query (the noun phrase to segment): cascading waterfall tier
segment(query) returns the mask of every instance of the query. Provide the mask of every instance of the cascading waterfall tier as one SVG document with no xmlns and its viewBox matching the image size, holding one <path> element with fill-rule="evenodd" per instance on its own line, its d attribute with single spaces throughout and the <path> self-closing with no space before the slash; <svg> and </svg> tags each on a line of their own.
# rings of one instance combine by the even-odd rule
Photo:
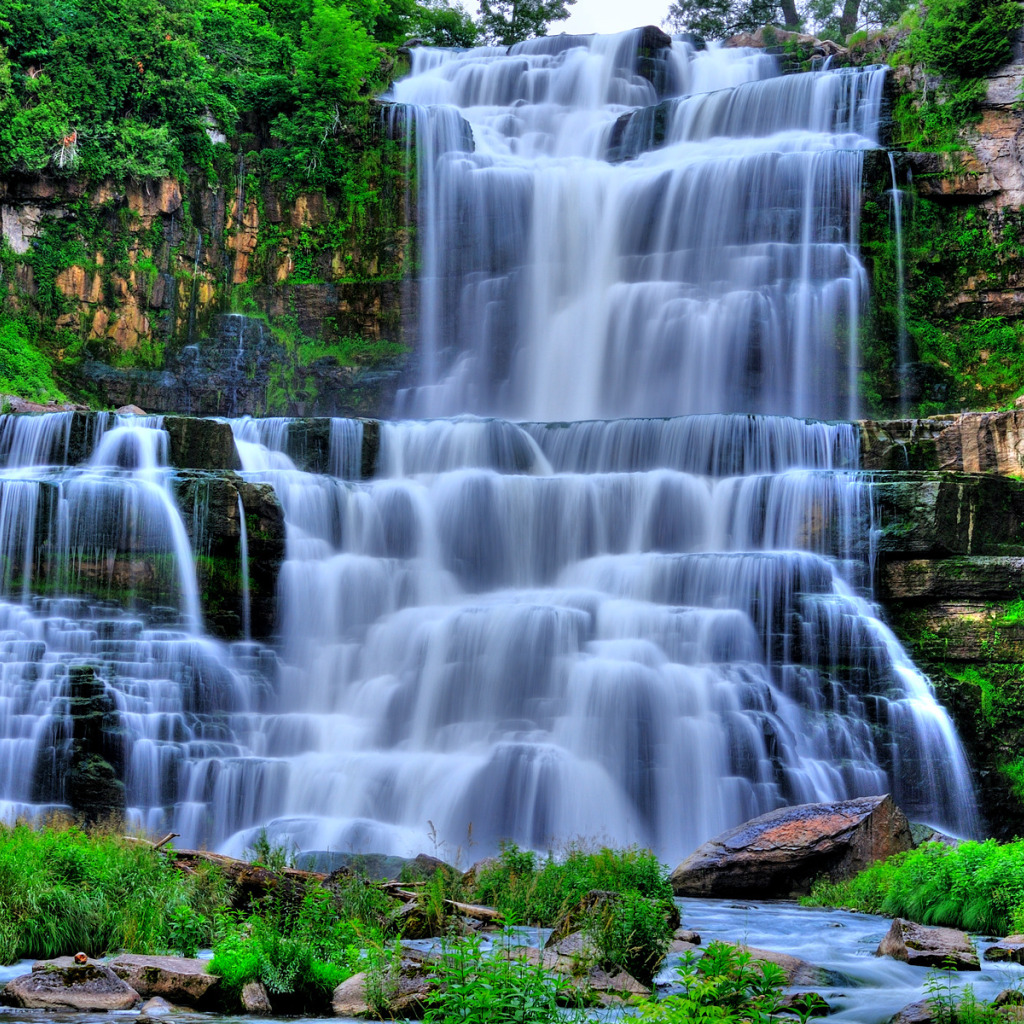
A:
<svg viewBox="0 0 1024 1024">
<path fill-rule="evenodd" d="M 611 37 L 555 37 L 498 49 L 461 51 L 413 50 L 413 73 L 393 88 L 396 111 L 416 148 L 421 252 L 418 378 L 403 397 L 403 412 L 433 416 L 471 412 L 543 419 L 751 412 L 824 417 L 853 416 L 855 410 L 858 318 L 867 281 L 856 250 L 863 150 L 875 147 L 885 68 L 846 68 L 779 77 L 774 59 L 754 50 L 694 50 L 680 40 L 658 54 L 663 74 L 643 76 L 636 54 L 645 40 L 640 30 Z"/>
<path fill-rule="evenodd" d="M 492 851 L 505 838 L 540 849 L 571 836 L 650 844 L 667 857 L 682 854 L 727 825 L 784 803 L 892 791 L 910 812 L 958 831 L 973 827 L 973 801 L 959 746 L 947 718 L 866 597 L 870 556 L 870 483 L 856 475 L 857 435 L 854 426 L 767 417 L 709 415 L 676 419 L 523 424 L 476 419 L 381 423 L 372 467 L 364 464 L 364 424 L 332 420 L 323 474 L 300 472 L 288 456 L 289 420 L 233 421 L 245 477 L 273 485 L 285 510 L 288 554 L 279 578 L 277 651 L 249 643 L 223 644 L 202 635 L 187 575 L 166 579 L 168 605 L 125 612 L 115 601 L 120 561 L 185 569 L 192 564 L 165 478 L 166 436 L 159 422 L 99 422 L 88 463 L 76 468 L 32 464 L 62 459 L 69 427 L 58 417 L 0 423 L 8 464 L 0 476 L 0 519 L 5 557 L 4 596 L 0 606 L 0 814 L 11 817 L 61 805 L 70 745 L 69 672 L 89 664 L 116 704 L 128 814 L 134 822 L 240 853 L 265 826 L 274 840 L 301 848 L 416 853 L 431 821 L 442 841 L 456 846 L 470 828 L 479 851 Z"/>
<path fill-rule="evenodd" d="M 910 812 L 961 831 L 973 828 L 973 797 L 960 748 L 947 717 L 867 599 L 871 512 L 869 483 L 856 475 L 857 435 L 854 426 L 765 417 L 708 415 L 678 419 L 545 424 L 469 419 L 381 423 L 374 477 L 359 481 L 298 472 L 245 422 L 235 424 L 247 474 L 272 481 L 285 506 L 289 551 L 280 582 L 282 706 L 266 723 L 265 753 L 274 763 L 252 815 L 280 841 L 305 849 L 419 851 L 428 820 L 451 849 L 471 835 L 477 851 L 493 851 L 504 838 L 539 849 L 573 836 L 649 844 L 666 856 L 679 855 L 731 824 L 783 804 L 892 791 Z M 335 429 L 349 454 L 331 460 L 357 468 L 358 432 Z M 244 830 L 215 840 L 241 850 L 254 834 Z M 261 437 L 283 447 L 284 436 L 268 423 Z M 216 815 L 226 828 L 242 822 L 225 807 Z"/>
</svg>

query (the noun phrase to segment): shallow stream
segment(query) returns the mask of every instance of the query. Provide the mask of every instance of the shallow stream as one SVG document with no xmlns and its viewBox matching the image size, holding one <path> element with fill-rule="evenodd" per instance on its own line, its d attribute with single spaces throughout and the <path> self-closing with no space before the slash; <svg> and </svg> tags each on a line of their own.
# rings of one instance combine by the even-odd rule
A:
<svg viewBox="0 0 1024 1024">
<path fill-rule="evenodd" d="M 831 1024 L 882 1024 L 908 1004 L 926 998 L 925 983 L 932 972 L 873 954 L 892 922 L 887 918 L 843 911 L 801 907 L 795 903 L 680 899 L 684 927 L 700 932 L 703 947 L 716 938 L 797 956 L 840 977 L 834 986 L 813 986 L 836 1011 L 826 1019 Z M 108 1013 L 52 1013 L 0 1007 L 0 1024 L 41 1024 L 50 1020 L 66 1024 L 113 1024 L 152 1020 L 137 1010 Z M 978 998 L 989 1002 L 1004 989 L 1024 985 L 1024 967 L 1014 964 L 982 963 L 983 970 L 952 975 L 955 989 L 970 984 Z M 257 1024 L 262 1018 L 179 1011 L 162 1018 L 181 1024 Z M 0 968 L 0 984 L 29 970 L 32 962 L 28 960 Z M 678 957 L 670 957 L 658 978 L 659 983 L 672 984 Z M 979 955 L 994 941 L 974 936 Z M 604 1013 L 600 1019 L 607 1021 L 621 1016 Z M 343 1024 L 351 1018 L 328 1018 L 337 1024 Z"/>
</svg>

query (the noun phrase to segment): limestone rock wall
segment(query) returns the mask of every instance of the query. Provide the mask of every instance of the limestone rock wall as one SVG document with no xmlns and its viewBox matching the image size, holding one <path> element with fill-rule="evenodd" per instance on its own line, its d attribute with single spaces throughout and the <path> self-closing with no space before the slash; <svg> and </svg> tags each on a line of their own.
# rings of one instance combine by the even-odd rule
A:
<svg viewBox="0 0 1024 1024">
<path fill-rule="evenodd" d="M 286 181 L 273 179 L 255 153 L 227 154 L 215 181 L 166 179 L 124 186 L 41 177 L 0 180 L 0 224 L 10 266 L 0 280 L 0 291 L 9 309 L 40 320 L 44 339 L 57 354 L 59 373 L 82 397 L 102 405 L 138 404 L 149 411 L 216 413 L 333 413 L 386 401 L 378 376 L 401 365 L 403 345 L 414 319 L 412 293 L 404 283 L 413 240 L 406 151 L 380 128 L 370 131 L 373 196 L 367 201 L 329 193 L 292 193 Z M 254 353 L 240 354 L 239 339 L 221 315 L 243 309 L 274 343 L 261 368 L 253 369 Z M 204 387 L 174 388 L 190 371 Z"/>
</svg>

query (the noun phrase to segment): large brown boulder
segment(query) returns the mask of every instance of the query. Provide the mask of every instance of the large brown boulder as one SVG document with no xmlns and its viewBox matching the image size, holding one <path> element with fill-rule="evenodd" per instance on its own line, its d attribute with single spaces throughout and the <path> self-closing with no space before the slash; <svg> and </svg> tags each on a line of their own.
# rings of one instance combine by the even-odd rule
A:
<svg viewBox="0 0 1024 1024">
<path fill-rule="evenodd" d="M 951 967 L 957 970 L 975 971 L 980 969 L 978 957 L 970 938 L 963 932 L 952 928 L 929 927 L 897 918 L 876 950 L 876 956 L 887 956 L 904 961 L 913 966 L 944 968 Z"/>
<path fill-rule="evenodd" d="M 823 875 L 834 881 L 845 880 L 875 861 L 912 848 L 913 844 L 908 820 L 887 795 L 836 802 L 799 805 L 772 811 L 710 839 L 676 868 L 670 878 L 676 896 L 786 898 L 808 893 L 814 880 Z"/>
<path fill-rule="evenodd" d="M 162 997 L 174 1003 L 197 1007 L 205 1007 L 215 1000 L 219 990 L 220 976 L 208 973 L 209 961 L 169 956 L 150 956 L 131 954 L 123 954 L 111 961 L 108 965 L 120 979 L 126 982 L 144 998 Z"/>
<path fill-rule="evenodd" d="M 106 965 L 93 959 L 79 964 L 70 956 L 52 960 L 35 962 L 30 973 L 13 978 L 0 993 L 0 999 L 8 1005 L 29 1009 L 70 1010 L 89 1012 L 130 1009 L 141 1001 L 138 993 L 122 980 Z"/>
</svg>

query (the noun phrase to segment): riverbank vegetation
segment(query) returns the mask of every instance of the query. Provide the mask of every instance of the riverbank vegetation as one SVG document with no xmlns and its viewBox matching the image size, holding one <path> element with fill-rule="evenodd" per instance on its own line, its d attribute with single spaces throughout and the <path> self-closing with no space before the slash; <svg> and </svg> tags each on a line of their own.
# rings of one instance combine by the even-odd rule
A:
<svg viewBox="0 0 1024 1024">
<path fill-rule="evenodd" d="M 221 976 L 223 992 L 235 999 L 250 981 L 263 984 L 277 1012 L 312 1013 L 324 1011 L 336 986 L 360 971 L 384 985 L 393 966 L 396 942 L 408 934 L 446 936 L 442 974 L 447 993 L 433 1010 L 432 1021 L 469 1020 L 481 996 L 472 980 L 486 978 L 489 997 L 513 1005 L 515 990 L 539 1009 L 573 1001 L 549 970 L 502 954 L 517 935 L 482 945 L 480 936 L 466 936 L 458 908 L 466 902 L 494 905 L 504 926 L 532 925 L 585 934 L 594 965 L 610 971 L 625 970 L 648 985 L 665 955 L 678 919 L 665 869 L 649 851 L 570 848 L 564 857 L 541 859 L 512 846 L 466 875 L 446 865 L 429 874 L 404 880 L 418 893 L 413 913 L 392 888 L 349 870 L 308 878 L 283 873 L 287 855 L 263 840 L 251 853 L 262 890 L 250 880 L 237 885 L 214 863 L 191 859 L 182 864 L 174 853 L 122 835 L 117 828 L 87 830 L 58 820 L 41 827 L 0 825 L 0 963 L 83 953 L 98 956 L 120 952 L 195 956 L 199 948 L 213 948 L 212 972 Z"/>
<path fill-rule="evenodd" d="M 955 847 L 933 842 L 874 864 L 847 882 L 836 883 L 819 881 L 804 902 L 812 905 L 833 906 L 913 920 L 924 924 L 955 927 L 971 931 L 1001 935 L 1024 933 L 1024 840 L 1001 844 L 994 840 L 965 842 Z"/>
</svg>

